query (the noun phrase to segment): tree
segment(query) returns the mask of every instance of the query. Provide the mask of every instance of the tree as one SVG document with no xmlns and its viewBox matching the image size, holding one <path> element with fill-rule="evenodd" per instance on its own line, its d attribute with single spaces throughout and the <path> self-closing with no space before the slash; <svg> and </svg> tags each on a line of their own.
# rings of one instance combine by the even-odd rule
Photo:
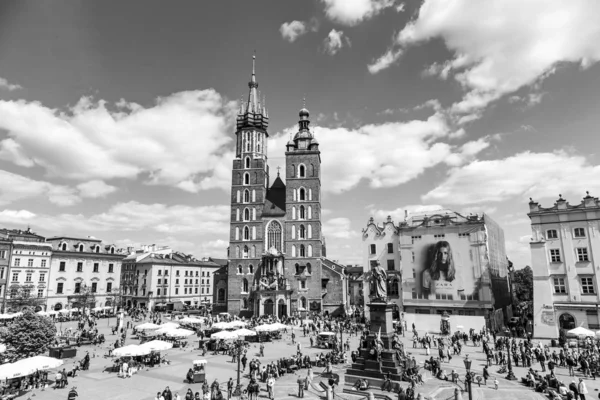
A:
<svg viewBox="0 0 600 400">
<path fill-rule="evenodd" d="M 38 315 L 30 310 L 25 310 L 22 316 L 16 318 L 13 322 L 8 325 L 6 332 L 2 333 L 2 340 L 7 345 L 9 358 L 15 358 L 17 359 L 30 357 L 44 353 L 55 339 L 57 331 L 55 325 L 49 318 Z"/>
<path fill-rule="evenodd" d="M 68 296 L 68 300 L 71 304 L 72 308 L 73 307 L 79 308 L 82 315 L 85 315 L 87 309 L 91 309 L 95 307 L 96 301 L 95 294 L 92 290 L 92 288 L 82 283 L 78 293 Z"/>
<path fill-rule="evenodd" d="M 113 310 L 117 311 L 118 307 L 123 308 L 124 296 L 120 288 L 112 288 L 112 290 L 111 291 L 107 293 L 107 300 L 110 300 L 112 304 Z"/>
<path fill-rule="evenodd" d="M 8 309 L 13 309 L 17 311 L 20 311 L 24 309 L 30 309 L 35 311 L 39 306 L 40 310 L 45 301 L 43 298 L 39 298 L 33 294 L 35 289 L 34 285 L 26 285 L 16 284 L 10 286 L 8 290 L 6 302 Z"/>
<path fill-rule="evenodd" d="M 514 294 L 516 302 L 518 303 L 530 301 L 532 300 L 533 288 L 533 272 L 530 266 L 526 266 L 525 268 L 518 270 L 514 271 L 513 276 L 513 282 Z"/>
</svg>

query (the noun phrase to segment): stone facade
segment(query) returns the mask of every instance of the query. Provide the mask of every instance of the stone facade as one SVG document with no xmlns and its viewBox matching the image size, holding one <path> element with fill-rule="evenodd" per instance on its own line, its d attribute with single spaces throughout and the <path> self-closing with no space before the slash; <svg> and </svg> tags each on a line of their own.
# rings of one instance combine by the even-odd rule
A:
<svg viewBox="0 0 600 400">
<path fill-rule="evenodd" d="M 77 295 L 81 293 L 84 286 L 89 287 L 95 298 L 94 307 L 113 306 L 114 294 L 119 292 L 121 281 L 121 263 L 126 254 L 121 249 L 117 249 L 115 245 L 103 243 L 100 239 L 90 238 L 53 237 L 46 240 L 52 248 L 52 259 L 50 265 L 50 274 L 47 303 L 48 309 L 56 310 L 82 307 L 78 303 Z"/>
<path fill-rule="evenodd" d="M 286 145 L 285 162 L 285 185 L 278 173 L 272 184 L 267 161 L 268 137 L 268 114 L 264 105 L 258 98 L 256 77 L 253 69 L 248 100 L 242 103 L 237 119 L 236 144 L 236 158 L 233 162 L 232 179 L 230 243 L 229 250 L 229 265 L 227 271 L 227 311 L 235 315 L 250 316 L 273 314 L 278 316 L 302 314 L 311 311 L 325 311 L 325 303 L 329 312 L 338 311 L 345 304 L 346 290 L 335 292 L 325 289 L 340 286 L 344 281 L 343 266 L 337 269 L 323 265 L 324 243 L 321 228 L 321 162 L 319 144 L 310 130 L 309 112 L 304 107 L 300 112 L 299 130 Z M 215 294 L 221 288 L 215 281 Z"/>
<path fill-rule="evenodd" d="M 4 308 L 4 298 L 6 290 L 7 277 L 9 272 L 10 262 L 12 251 L 12 242 L 10 239 L 0 238 L 0 312 L 3 312 Z"/>
<path fill-rule="evenodd" d="M 599 264 L 596 257 L 600 257 L 600 233 L 598 222 L 600 215 L 600 200 L 588 194 L 578 205 L 570 205 L 561 195 L 552 207 L 544 208 L 533 200 L 529 203 L 532 237 L 530 242 L 533 276 L 533 335 L 537 338 L 558 338 L 560 328 L 568 330 L 581 326 L 593 330 L 600 329 L 598 306 L 600 299 L 599 293 L 600 283 Z"/>
</svg>

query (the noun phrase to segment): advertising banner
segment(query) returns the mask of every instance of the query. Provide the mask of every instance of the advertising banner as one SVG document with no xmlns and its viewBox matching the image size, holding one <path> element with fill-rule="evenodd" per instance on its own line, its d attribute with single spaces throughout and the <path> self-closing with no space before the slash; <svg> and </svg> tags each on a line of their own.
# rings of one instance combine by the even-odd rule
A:
<svg viewBox="0 0 600 400">
<path fill-rule="evenodd" d="M 481 284 L 480 279 L 482 272 L 479 253 L 480 247 L 473 246 L 468 236 L 461 236 L 457 233 L 446 233 L 443 237 L 431 235 L 424 236 L 415 240 L 413 245 L 415 277 L 415 289 L 418 295 L 433 295 L 437 298 L 452 300 L 461 300 L 461 295 L 470 296 L 477 293 Z"/>
</svg>

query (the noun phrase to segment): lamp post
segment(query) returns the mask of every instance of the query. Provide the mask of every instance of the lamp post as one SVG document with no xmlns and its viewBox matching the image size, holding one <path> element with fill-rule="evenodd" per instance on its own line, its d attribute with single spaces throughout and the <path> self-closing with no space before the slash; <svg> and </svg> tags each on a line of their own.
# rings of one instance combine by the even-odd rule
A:
<svg viewBox="0 0 600 400">
<path fill-rule="evenodd" d="M 344 347 L 343 336 L 343 326 L 340 322 L 339 326 L 340 338 L 340 353 L 343 353 L 344 350 L 343 345 Z"/>
<path fill-rule="evenodd" d="M 469 398 L 469 400 L 472 400 L 472 391 L 471 387 L 472 379 L 470 369 L 472 361 L 469 359 L 468 354 L 467 354 L 464 360 L 464 364 L 467 372 L 466 377 L 465 385 L 468 392 Z"/>
<path fill-rule="evenodd" d="M 237 397 L 241 396 L 242 392 L 242 389 L 240 381 L 240 361 L 242 353 L 242 350 L 244 342 L 240 339 L 238 338 L 235 342 L 235 346 L 236 346 L 235 350 L 237 357 L 237 382 L 235 390 L 233 394 L 233 395 Z"/>
<path fill-rule="evenodd" d="M 517 379 L 514 374 L 512 369 L 511 356 L 511 346 L 510 339 L 506 341 L 507 352 L 508 364 L 508 373 L 506 377 L 507 380 L 517 380 Z"/>
</svg>

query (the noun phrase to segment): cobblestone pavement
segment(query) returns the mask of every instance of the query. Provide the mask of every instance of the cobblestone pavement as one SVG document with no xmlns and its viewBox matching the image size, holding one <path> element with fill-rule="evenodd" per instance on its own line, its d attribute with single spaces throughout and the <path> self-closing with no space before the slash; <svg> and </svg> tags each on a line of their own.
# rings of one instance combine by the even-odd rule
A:
<svg viewBox="0 0 600 400">
<path fill-rule="evenodd" d="M 104 346 L 81 346 L 75 359 L 67 359 L 64 366 L 68 369 L 88 351 L 92 357 L 89 371 L 80 371 L 77 377 L 69 379 L 69 388 L 76 385 L 80 400 L 95 399 L 128 400 L 152 400 L 157 392 L 169 386 L 172 392 L 178 392 L 183 397 L 189 387 L 194 391 L 201 391 L 200 384 L 190 385 L 184 382 L 185 374 L 195 359 L 204 358 L 208 361 L 207 376 L 210 383 L 216 378 L 224 386 L 230 376 L 236 378 L 236 364 L 231 363 L 231 357 L 209 353 L 203 358 L 197 349 L 198 343 L 194 336 L 190 337 L 188 349 L 172 349 L 167 352 L 167 357 L 172 361 L 170 365 L 141 370 L 131 378 L 124 379 L 111 372 L 105 372 L 106 368 L 112 365 L 112 360 L 103 356 L 116 337 L 111 334 L 109 325 L 116 323 L 113 317 L 109 322 L 105 320 L 99 320 L 99 331 L 105 334 L 107 341 Z M 499 398 L 528 399 L 537 399 L 548 398 L 534 392 L 517 381 L 507 381 L 504 376 L 496 373 L 498 367 L 494 365 L 488 369 L 492 376 L 487 385 L 473 383 L 473 399 L 495 399 Z M 485 362 L 481 347 L 475 347 L 471 345 L 463 346 L 463 355 L 453 357 L 449 363 L 444 362 L 442 368 L 449 372 L 454 369 L 464 378 L 465 372 L 463 361 L 465 353 L 473 360 L 471 370 L 480 375 Z M 423 393 L 426 397 L 444 400 L 450 398 L 456 385 L 431 377 L 428 371 L 424 371 L 425 384 L 418 387 L 417 393 Z M 265 357 L 259 359 L 264 363 L 295 353 L 296 347 L 287 333 L 282 339 L 265 345 Z M 306 369 L 296 374 L 287 374 L 276 381 L 275 389 L 275 400 L 297 398 L 297 380 L 299 376 L 306 377 Z M 68 389 L 55 389 L 51 388 L 44 391 L 37 389 L 21 398 L 27 399 L 35 397 L 39 400 L 67 399 Z M 320 377 L 322 368 L 314 368 L 314 387 L 305 392 L 305 399 L 317 399 L 324 394 L 317 390 L 319 381 L 327 379 Z M 413 349 L 411 340 L 407 337 L 402 339 L 410 356 L 414 356 L 421 365 L 427 357 L 423 348 Z M 323 350 L 310 347 L 308 337 L 303 337 L 301 329 L 295 328 L 296 338 L 302 345 L 303 352 L 311 356 Z M 595 398 L 600 388 L 600 380 L 585 379 L 591 398 Z M 557 376 L 568 385 L 571 380 L 565 368 L 557 368 Z M 348 366 L 334 366 L 335 372 L 340 374 L 340 389 L 343 388 L 345 370 Z M 258 344 L 252 344 L 247 358 L 258 357 Z M 525 376 L 526 368 L 520 367 L 512 367 L 517 378 Z M 355 400 L 360 397 L 342 393 L 339 388 L 335 391 L 343 398 Z M 351 336 L 351 348 L 356 349 L 359 337 Z M 493 388 L 494 376 L 499 379 L 499 391 Z M 138 340 L 128 337 L 126 344 L 137 344 Z M 247 386 L 248 378 L 244 373 L 242 377 L 242 384 Z M 61 324 L 63 329 L 69 326 L 75 326 L 74 322 Z M 259 397 L 268 398 L 264 390 Z M 468 400 L 468 393 L 463 393 L 463 399 Z M 431 354 L 437 354 L 437 349 L 433 348 Z M 464 388 L 463 382 L 459 382 L 458 387 Z M 402 383 L 402 387 L 407 387 L 408 383 Z M 344 333 L 344 341 L 349 336 Z"/>
</svg>

